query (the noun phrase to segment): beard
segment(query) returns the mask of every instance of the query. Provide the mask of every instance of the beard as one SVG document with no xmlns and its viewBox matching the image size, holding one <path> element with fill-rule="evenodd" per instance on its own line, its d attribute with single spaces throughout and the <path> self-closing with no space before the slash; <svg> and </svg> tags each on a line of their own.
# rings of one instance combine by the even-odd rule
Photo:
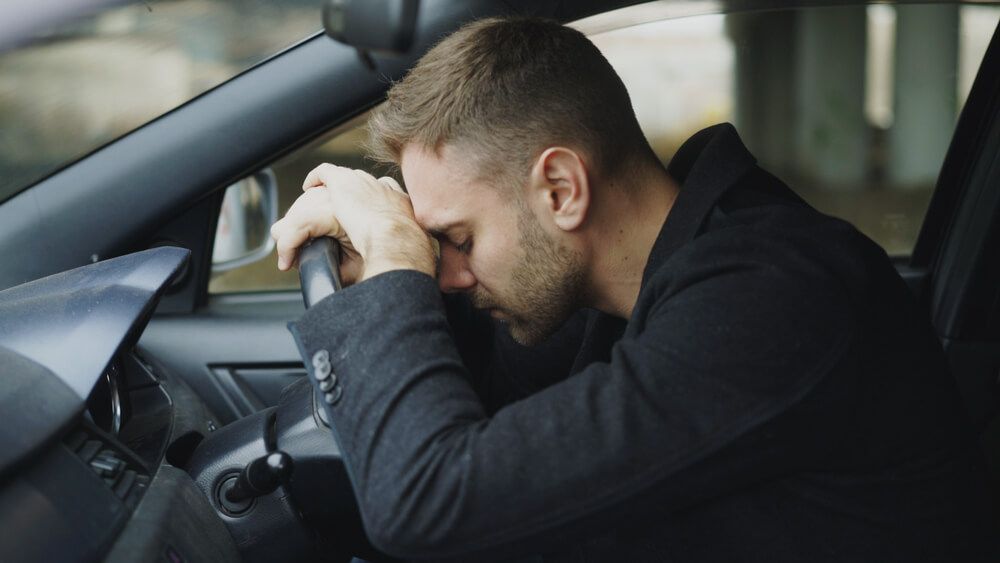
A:
<svg viewBox="0 0 1000 563">
<path fill-rule="evenodd" d="M 534 215 L 525 207 L 521 207 L 518 222 L 520 234 L 519 243 L 524 256 L 512 273 L 511 282 L 502 295 L 491 296 L 479 290 L 470 296 L 475 307 L 500 310 L 504 317 L 503 322 L 514 340 L 520 344 L 530 346 L 540 343 L 557 331 L 574 312 L 580 308 L 584 300 L 584 264 L 580 255 L 561 245 L 545 232 Z"/>
</svg>

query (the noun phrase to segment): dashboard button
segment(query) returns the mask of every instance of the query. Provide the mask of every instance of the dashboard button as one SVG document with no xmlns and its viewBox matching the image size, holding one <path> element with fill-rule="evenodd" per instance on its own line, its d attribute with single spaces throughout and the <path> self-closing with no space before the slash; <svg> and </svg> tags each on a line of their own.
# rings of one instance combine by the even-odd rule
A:
<svg viewBox="0 0 1000 563">
<path fill-rule="evenodd" d="M 103 444 L 99 441 L 95 440 L 88 440 L 78 451 L 78 456 L 86 462 L 90 462 L 101 449 Z"/>
<path fill-rule="evenodd" d="M 113 452 L 105 450 L 90 462 L 90 466 L 99 476 L 114 479 L 125 469 L 125 462 L 115 457 Z"/>
<path fill-rule="evenodd" d="M 121 479 L 116 484 L 114 487 L 114 491 L 118 498 L 124 499 L 131 490 L 136 481 L 137 473 L 133 470 L 127 469 L 123 474 Z"/>
</svg>

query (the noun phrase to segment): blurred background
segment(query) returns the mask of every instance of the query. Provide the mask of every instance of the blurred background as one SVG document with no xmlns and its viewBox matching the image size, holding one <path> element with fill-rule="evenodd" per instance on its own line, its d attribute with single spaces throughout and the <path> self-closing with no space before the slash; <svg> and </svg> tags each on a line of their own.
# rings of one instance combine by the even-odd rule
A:
<svg viewBox="0 0 1000 563">
<path fill-rule="evenodd" d="M 997 5 L 877 5 L 693 16 L 628 26 L 590 35 L 627 84 L 640 124 L 664 163 L 687 137 L 703 127 L 723 121 L 733 122 L 758 160 L 820 210 L 847 219 L 895 256 L 906 257 L 913 249 L 953 128 L 1000 15 Z M 320 30 L 320 15 L 317 0 L 149 0 L 112 8 L 68 26 L 47 30 L 22 47 L 0 54 L 0 202 L 29 185 Z M 370 169 L 361 152 L 363 116 L 276 163 L 260 163 L 273 169 L 279 188 L 279 212 L 283 214 L 300 190 L 305 173 L 323 161 Z M 216 274 L 209 285 L 212 293 L 297 288 L 297 275 L 277 272 L 273 255 L 258 262 Z M 667 3 L 660 2 L 579 22 L 580 29 L 593 30 L 644 18 Z"/>
</svg>

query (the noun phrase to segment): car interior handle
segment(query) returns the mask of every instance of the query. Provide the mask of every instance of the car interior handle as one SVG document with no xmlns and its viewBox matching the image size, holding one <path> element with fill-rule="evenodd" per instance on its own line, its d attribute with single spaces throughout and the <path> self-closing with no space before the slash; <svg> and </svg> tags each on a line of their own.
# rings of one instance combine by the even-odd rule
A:
<svg viewBox="0 0 1000 563">
<path fill-rule="evenodd" d="M 307 242 L 299 251 L 299 271 L 303 297 L 307 309 L 324 298 L 341 289 L 341 285 L 339 269 L 339 245 L 333 238 L 321 237 Z"/>
</svg>

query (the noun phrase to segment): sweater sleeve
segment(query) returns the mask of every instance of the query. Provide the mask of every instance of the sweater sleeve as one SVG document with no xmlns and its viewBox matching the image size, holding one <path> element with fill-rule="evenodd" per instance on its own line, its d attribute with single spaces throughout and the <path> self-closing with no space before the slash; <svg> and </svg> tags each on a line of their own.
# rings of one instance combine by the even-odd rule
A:
<svg viewBox="0 0 1000 563">
<path fill-rule="evenodd" d="M 514 341 L 500 323 L 484 312 L 474 309 L 464 294 L 443 294 L 442 298 L 452 338 L 468 373 L 470 383 L 488 413 L 493 414 L 502 407 L 551 385 L 569 376 L 574 359 L 579 352 L 587 324 L 594 312 L 582 311 L 572 316 L 558 332 L 544 342 L 532 347 L 526 347 Z"/>
</svg>

